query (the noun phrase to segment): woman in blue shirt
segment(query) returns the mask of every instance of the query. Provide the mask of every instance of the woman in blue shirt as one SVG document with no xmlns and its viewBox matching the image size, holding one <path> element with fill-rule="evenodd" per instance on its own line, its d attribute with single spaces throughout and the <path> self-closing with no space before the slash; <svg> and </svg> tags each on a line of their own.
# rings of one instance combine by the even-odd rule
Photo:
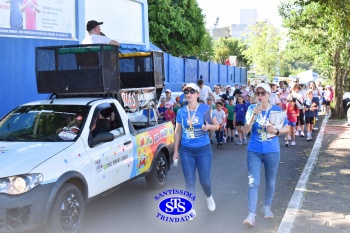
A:
<svg viewBox="0 0 350 233">
<path fill-rule="evenodd" d="M 251 136 L 248 145 L 247 161 L 249 182 L 248 187 L 248 215 L 243 224 L 250 226 L 255 226 L 255 213 L 257 205 L 258 195 L 258 189 L 260 181 L 260 177 L 261 165 L 264 164 L 266 185 L 264 205 L 262 209 L 265 218 L 273 218 L 274 216 L 270 209 L 271 207 L 275 189 L 275 181 L 280 158 L 280 154 L 279 135 L 288 133 L 289 129 L 287 123 L 287 119 L 284 120 L 283 127 L 279 130 L 269 123 L 270 121 L 269 117 L 272 111 L 283 111 L 278 105 L 272 105 L 269 101 L 271 90 L 269 84 L 261 83 L 255 88 L 255 95 L 257 100 L 257 104 L 253 104 L 249 106 L 246 116 L 245 130 L 247 132 L 251 131 Z"/>
<path fill-rule="evenodd" d="M 188 101 L 188 105 L 180 108 L 178 111 L 176 118 L 175 136 L 174 147 L 174 161 L 180 156 L 186 186 L 186 190 L 195 196 L 196 168 L 198 172 L 200 183 L 205 193 L 208 208 L 210 211 L 214 211 L 216 207 L 211 191 L 211 174 L 212 152 L 209 135 L 209 131 L 218 131 L 219 125 L 215 116 L 213 116 L 210 106 L 203 104 L 199 104 L 197 101 L 199 97 L 199 89 L 197 85 L 193 83 L 189 83 L 183 89 L 184 93 Z M 192 216 L 196 215 L 195 210 L 192 208 Z"/>
</svg>

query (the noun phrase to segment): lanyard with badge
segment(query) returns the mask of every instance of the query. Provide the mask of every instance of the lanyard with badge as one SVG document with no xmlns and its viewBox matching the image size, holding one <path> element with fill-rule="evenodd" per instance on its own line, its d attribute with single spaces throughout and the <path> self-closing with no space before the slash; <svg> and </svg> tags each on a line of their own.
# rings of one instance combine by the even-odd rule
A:
<svg viewBox="0 0 350 233">
<path fill-rule="evenodd" d="M 265 126 L 266 122 L 267 115 L 269 115 L 270 109 L 273 107 L 269 104 L 266 110 L 265 109 L 265 114 L 262 118 L 262 111 L 259 115 L 259 118 L 261 118 L 261 120 L 259 120 L 259 123 L 263 129 L 263 131 L 261 133 L 261 137 L 263 141 L 267 140 L 267 136 L 266 125 Z"/>
<path fill-rule="evenodd" d="M 190 125 L 188 129 L 190 136 L 190 138 L 195 138 L 194 129 L 193 125 L 192 124 L 194 120 L 194 118 L 196 114 L 196 112 L 199 106 L 199 104 L 197 104 L 197 105 L 192 116 L 192 119 L 190 115 L 190 110 L 188 105 L 187 104 L 188 114 L 188 121 L 189 125 Z"/>
</svg>

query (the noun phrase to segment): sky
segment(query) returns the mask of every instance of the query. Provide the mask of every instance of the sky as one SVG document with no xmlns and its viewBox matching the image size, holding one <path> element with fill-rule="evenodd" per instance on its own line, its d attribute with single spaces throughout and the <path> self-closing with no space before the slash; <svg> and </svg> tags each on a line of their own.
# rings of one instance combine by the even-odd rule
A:
<svg viewBox="0 0 350 233">
<path fill-rule="evenodd" d="M 217 17 L 220 17 L 219 21 L 218 28 L 223 27 L 229 26 L 232 24 L 239 24 L 239 13 L 240 9 L 258 9 L 258 21 L 262 21 L 268 19 L 277 27 L 281 27 L 282 19 L 279 15 L 277 8 L 280 0 L 216 0 L 197 0 L 198 5 L 203 11 L 203 13 L 206 17 L 206 28 L 213 28 Z"/>
</svg>

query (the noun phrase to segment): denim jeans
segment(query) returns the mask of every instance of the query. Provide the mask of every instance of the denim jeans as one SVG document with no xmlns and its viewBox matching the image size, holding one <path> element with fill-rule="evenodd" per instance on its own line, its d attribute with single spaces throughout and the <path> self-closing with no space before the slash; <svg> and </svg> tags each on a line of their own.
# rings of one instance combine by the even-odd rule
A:
<svg viewBox="0 0 350 233">
<path fill-rule="evenodd" d="M 211 174 L 212 156 L 212 152 L 211 145 L 209 144 L 201 147 L 188 147 L 181 145 L 179 150 L 182 167 L 185 180 L 186 190 L 194 195 L 195 195 L 196 168 L 198 169 L 199 180 L 202 187 L 207 198 L 211 196 Z"/>
<path fill-rule="evenodd" d="M 218 143 L 222 143 L 223 141 L 223 131 L 221 127 L 218 131 L 215 131 L 217 142 Z"/>
<path fill-rule="evenodd" d="M 280 159 L 280 152 L 263 153 L 259 153 L 250 151 L 248 151 L 247 161 L 248 169 L 248 177 L 249 181 L 248 192 L 248 205 L 249 213 L 255 213 L 257 205 L 258 195 L 258 190 L 260 182 L 260 177 L 261 165 L 264 164 L 265 172 L 265 179 L 266 183 L 265 194 L 264 205 L 271 207 L 275 190 L 275 181 L 279 163 Z"/>
</svg>

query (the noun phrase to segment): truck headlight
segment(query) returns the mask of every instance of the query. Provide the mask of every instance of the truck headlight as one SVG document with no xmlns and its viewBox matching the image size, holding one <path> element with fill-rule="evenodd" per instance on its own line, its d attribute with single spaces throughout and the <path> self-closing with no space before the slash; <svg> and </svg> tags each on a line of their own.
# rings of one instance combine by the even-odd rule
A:
<svg viewBox="0 0 350 233">
<path fill-rule="evenodd" d="M 1 193 L 12 195 L 17 195 L 22 194 L 29 191 L 41 183 L 43 179 L 43 175 L 41 174 L 24 174 L 26 175 L 21 175 L 2 178 L 0 178 L 0 193 Z"/>
</svg>

